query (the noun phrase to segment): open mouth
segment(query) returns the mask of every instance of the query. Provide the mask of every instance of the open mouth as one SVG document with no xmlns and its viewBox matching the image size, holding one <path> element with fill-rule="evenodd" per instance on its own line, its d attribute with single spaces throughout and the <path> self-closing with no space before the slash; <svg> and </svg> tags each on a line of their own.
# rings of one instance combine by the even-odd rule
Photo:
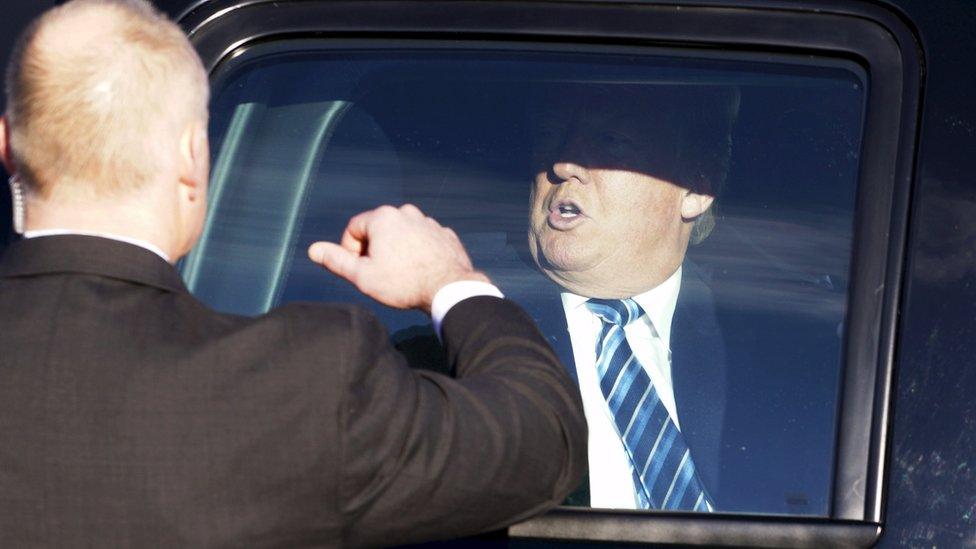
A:
<svg viewBox="0 0 976 549">
<path fill-rule="evenodd" d="M 570 219 L 577 217 L 583 214 L 582 209 L 579 204 L 572 200 L 566 199 L 555 201 L 549 208 L 551 213 L 561 218 Z"/>
<path fill-rule="evenodd" d="M 582 212 L 580 208 L 576 205 L 572 203 L 561 203 L 557 206 L 557 210 L 560 216 L 561 217 L 566 219 L 573 218 L 580 215 Z"/>
<path fill-rule="evenodd" d="M 584 212 L 580 205 L 574 201 L 567 199 L 563 199 L 554 202 L 550 205 L 549 210 L 548 222 L 551 227 L 561 230 L 568 230 L 586 218 Z"/>
</svg>

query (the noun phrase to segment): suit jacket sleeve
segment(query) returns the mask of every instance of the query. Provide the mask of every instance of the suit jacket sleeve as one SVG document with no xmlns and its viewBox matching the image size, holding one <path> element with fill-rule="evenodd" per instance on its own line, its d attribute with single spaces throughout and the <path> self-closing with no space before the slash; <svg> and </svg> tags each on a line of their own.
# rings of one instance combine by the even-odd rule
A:
<svg viewBox="0 0 976 549">
<path fill-rule="evenodd" d="M 354 318 L 353 333 L 361 334 L 346 364 L 348 396 L 339 408 L 340 510 L 344 520 L 343 545 L 386 545 L 424 539 L 447 538 L 499 528 L 539 513 L 561 502 L 583 477 L 586 460 L 586 427 L 577 390 L 538 330 L 526 314 L 511 301 L 478 296 L 459 303 L 447 315 L 441 327 L 449 361 L 456 370 L 458 379 L 408 368 L 400 355 L 388 344 L 386 332 L 372 316 L 361 311 Z"/>
</svg>

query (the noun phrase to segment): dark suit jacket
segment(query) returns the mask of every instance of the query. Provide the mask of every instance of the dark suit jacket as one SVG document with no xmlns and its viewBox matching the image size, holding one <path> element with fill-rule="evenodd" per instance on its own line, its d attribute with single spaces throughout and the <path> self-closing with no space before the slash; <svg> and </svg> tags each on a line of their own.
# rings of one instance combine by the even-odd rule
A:
<svg viewBox="0 0 976 549">
<path fill-rule="evenodd" d="M 724 342 L 717 324 L 711 292 L 696 267 L 690 263 L 685 263 L 682 280 L 671 328 L 672 376 L 676 407 L 680 418 L 681 430 L 703 482 L 715 502 L 721 501 L 720 478 L 722 430 L 726 397 L 726 367 Z M 577 376 L 571 341 L 559 293 L 560 289 L 553 283 L 540 280 L 539 284 L 551 286 L 549 291 L 535 294 L 548 298 L 528 298 L 521 302 L 546 335 L 574 380 Z M 589 484 L 585 482 L 570 497 L 567 503 L 573 505 L 589 505 Z"/>
<path fill-rule="evenodd" d="M 461 380 L 409 369 L 389 344 L 384 329 L 358 306 L 293 304 L 254 319 L 215 313 L 188 294 L 175 270 L 154 254 L 135 246 L 95 237 L 51 236 L 14 243 L 0 261 L 0 536 L 4 546 L 196 546 L 387 545 L 498 528 L 559 502 L 577 484 L 585 466 L 585 423 L 573 383 L 527 316 L 509 301 L 484 297 L 461 302 L 444 318 L 443 335 L 448 358 Z"/>
<path fill-rule="evenodd" d="M 789 303 L 783 304 L 779 314 L 754 313 L 735 304 L 723 307 L 713 292 L 725 282 L 708 277 L 695 263 L 686 260 L 671 330 L 672 380 L 681 429 L 704 484 L 719 511 L 826 515 L 828 511 L 836 419 L 839 342 L 832 325 L 808 319 L 802 310 L 791 315 Z M 539 273 L 502 290 L 525 307 L 543 331 L 572 376 L 576 377 L 575 362 L 558 286 Z M 565 503 L 586 506 L 590 504 L 588 482 L 584 482 Z"/>
</svg>

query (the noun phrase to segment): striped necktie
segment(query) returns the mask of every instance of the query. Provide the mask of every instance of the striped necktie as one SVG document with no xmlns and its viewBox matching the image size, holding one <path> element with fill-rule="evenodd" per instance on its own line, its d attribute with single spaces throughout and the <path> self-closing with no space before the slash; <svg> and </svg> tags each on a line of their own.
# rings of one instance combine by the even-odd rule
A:
<svg viewBox="0 0 976 549">
<path fill-rule="evenodd" d="M 589 299 L 586 304 L 589 310 L 602 319 L 603 326 L 596 348 L 596 364 L 601 390 L 613 416 L 615 427 L 631 460 L 633 479 L 639 508 L 678 510 L 711 511 L 713 507 L 697 473 L 691 456 L 682 436 L 659 397 L 647 373 L 637 360 L 625 337 L 624 326 L 645 314 L 633 299 L 617 300 Z"/>
</svg>

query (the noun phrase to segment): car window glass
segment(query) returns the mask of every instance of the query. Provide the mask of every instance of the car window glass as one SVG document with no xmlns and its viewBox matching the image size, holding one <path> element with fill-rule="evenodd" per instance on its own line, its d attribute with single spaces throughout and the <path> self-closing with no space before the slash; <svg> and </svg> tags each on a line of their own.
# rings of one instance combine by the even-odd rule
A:
<svg viewBox="0 0 976 549">
<path fill-rule="evenodd" d="M 640 506 L 737 512 L 825 516 L 829 513 L 854 212 L 865 90 L 861 74 L 852 64 L 784 57 L 710 59 L 675 53 L 529 51 L 472 49 L 318 49 L 305 43 L 254 48 L 218 72 L 213 91 L 211 133 L 214 155 L 208 220 L 199 244 L 180 266 L 193 294 L 219 310 L 254 316 L 282 303 L 299 300 L 360 302 L 381 317 L 412 366 L 446 371 L 442 350 L 425 315 L 380 307 L 306 259 L 306 246 L 318 239 L 337 240 L 350 216 L 377 205 L 412 203 L 458 233 L 474 260 L 508 296 L 524 305 L 580 382 L 593 435 L 589 479 L 568 503 L 621 508 Z M 631 298 L 641 308 L 623 337 L 644 374 L 604 377 L 615 365 L 594 351 L 617 341 L 589 298 Z M 659 455 L 662 440 L 673 440 L 675 451 Z"/>
</svg>

